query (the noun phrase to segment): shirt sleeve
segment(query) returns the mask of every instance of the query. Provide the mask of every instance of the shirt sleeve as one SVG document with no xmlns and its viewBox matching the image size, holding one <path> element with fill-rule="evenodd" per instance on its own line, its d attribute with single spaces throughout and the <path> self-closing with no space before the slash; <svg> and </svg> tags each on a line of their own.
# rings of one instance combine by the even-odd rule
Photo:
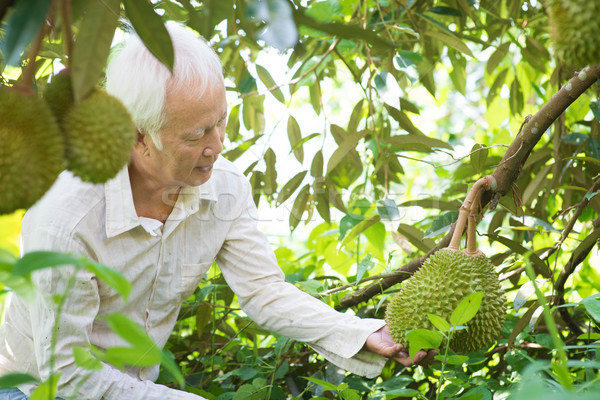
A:
<svg viewBox="0 0 600 400">
<path fill-rule="evenodd" d="M 33 280 L 38 288 L 34 302 L 29 305 L 32 327 L 32 337 L 35 355 L 41 380 L 46 380 L 52 373 L 59 373 L 57 396 L 65 398 L 89 399 L 126 400 L 140 399 L 151 400 L 178 399 L 183 400 L 197 400 L 203 398 L 194 394 L 168 388 L 150 381 L 142 381 L 124 372 L 105 363 L 100 371 L 90 371 L 79 367 L 74 363 L 73 348 L 77 346 L 87 348 L 89 344 L 93 325 L 99 309 L 100 299 L 96 277 L 87 270 L 76 269 L 72 266 L 62 266 L 57 268 L 47 268 L 33 273 Z M 76 240 L 58 236 L 37 230 L 24 239 L 24 251 L 39 250 L 51 250 L 86 255 L 86 251 Z M 59 312 L 56 298 L 67 292 Z M 25 385 L 22 390 L 29 394 L 33 388 Z M 54 324 L 58 313 L 58 324 Z M 54 366 L 51 372 L 51 358 Z"/>
<path fill-rule="evenodd" d="M 371 378 L 379 375 L 386 361 L 385 357 L 362 349 L 368 336 L 386 324 L 382 319 L 361 319 L 351 314 L 338 312 L 326 304 L 318 300 L 286 281 L 266 237 L 257 227 L 257 210 L 249 194 L 244 197 L 243 208 L 236 217 L 231 219 L 231 225 L 224 244 L 217 257 L 217 262 L 227 282 L 238 297 L 239 304 L 249 317 L 263 327 L 283 335 L 306 343 L 331 362 L 351 372 Z"/>
</svg>

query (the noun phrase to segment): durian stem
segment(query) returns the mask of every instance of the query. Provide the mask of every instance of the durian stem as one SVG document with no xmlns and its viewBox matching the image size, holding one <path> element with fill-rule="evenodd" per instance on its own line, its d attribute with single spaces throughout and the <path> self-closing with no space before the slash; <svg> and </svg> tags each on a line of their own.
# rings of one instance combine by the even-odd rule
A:
<svg viewBox="0 0 600 400">
<path fill-rule="evenodd" d="M 488 175 L 475 182 L 475 183 L 469 192 L 463 204 L 460 208 L 458 220 L 457 220 L 451 241 L 448 248 L 454 250 L 459 250 L 460 246 L 460 241 L 467 224 L 468 218 L 471 213 L 472 205 L 476 197 L 481 198 L 482 190 L 494 189 L 495 185 L 495 179 L 490 175 Z"/>
<path fill-rule="evenodd" d="M 73 35 L 71 25 L 71 0 L 61 0 L 61 11 L 63 23 L 64 35 L 64 41 L 68 63 L 69 67 L 71 62 L 71 57 L 73 45 Z"/>
<path fill-rule="evenodd" d="M 28 53 L 28 60 L 26 65 L 23 70 L 19 84 L 20 88 L 26 91 L 32 90 L 32 86 L 35 78 L 35 67 L 36 63 L 35 62 L 38 54 L 41 48 L 41 45 L 46 33 L 46 26 L 45 24 L 40 27 L 38 34 L 35 39 L 32 43 Z"/>
<path fill-rule="evenodd" d="M 477 255 L 482 252 L 480 252 L 477 247 L 476 234 L 476 228 L 483 190 L 478 190 L 472 203 L 470 212 L 468 217 L 467 238 L 467 254 L 471 256 Z"/>
</svg>

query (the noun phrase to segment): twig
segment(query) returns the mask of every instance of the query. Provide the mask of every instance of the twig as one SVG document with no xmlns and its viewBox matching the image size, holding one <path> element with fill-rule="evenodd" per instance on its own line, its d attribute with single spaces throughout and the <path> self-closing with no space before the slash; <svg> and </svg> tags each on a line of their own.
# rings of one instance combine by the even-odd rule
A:
<svg viewBox="0 0 600 400">
<path fill-rule="evenodd" d="M 552 254 L 558 250 L 564 242 L 573 229 L 575 224 L 583 212 L 589 201 L 588 197 L 584 195 L 582 199 L 575 207 L 575 212 L 562 232 L 561 237 L 555 244 L 552 248 L 548 249 L 546 253 L 543 254 L 545 258 L 549 258 Z M 587 193 L 594 193 L 600 189 L 600 179 L 598 179 L 588 191 Z"/>
</svg>

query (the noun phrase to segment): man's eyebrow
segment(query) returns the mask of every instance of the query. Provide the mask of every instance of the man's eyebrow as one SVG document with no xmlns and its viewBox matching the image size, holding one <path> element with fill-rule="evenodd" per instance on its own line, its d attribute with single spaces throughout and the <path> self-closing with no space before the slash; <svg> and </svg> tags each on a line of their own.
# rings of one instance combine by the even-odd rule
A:
<svg viewBox="0 0 600 400">
<path fill-rule="evenodd" d="M 190 135 L 195 135 L 203 133 L 206 130 L 210 128 L 215 125 L 211 125 L 209 126 L 205 126 L 197 129 L 191 132 L 190 131 Z M 227 111 L 228 113 L 227 107 L 221 116 L 220 115 L 219 121 L 223 119 L 227 116 Z"/>
</svg>

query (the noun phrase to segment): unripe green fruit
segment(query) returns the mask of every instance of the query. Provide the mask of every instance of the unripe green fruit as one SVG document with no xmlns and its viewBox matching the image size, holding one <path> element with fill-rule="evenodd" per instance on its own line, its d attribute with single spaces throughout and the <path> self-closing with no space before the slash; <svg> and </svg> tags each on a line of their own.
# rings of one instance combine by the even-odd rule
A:
<svg viewBox="0 0 600 400">
<path fill-rule="evenodd" d="M 470 256 L 462 252 L 449 249 L 441 249 L 426 260 L 421 268 L 411 277 L 404 282 L 400 290 L 391 301 L 386 310 L 385 318 L 394 340 L 408 347 L 406 332 L 417 329 L 435 329 L 427 314 L 437 315 L 449 322 L 451 314 L 464 297 L 475 292 L 483 292 L 484 294 L 479 311 L 466 325 L 468 329 L 454 332 L 450 347 L 458 353 L 463 353 L 481 350 L 495 341 L 500 336 L 506 313 L 506 300 L 493 265 L 484 255 Z"/>
<path fill-rule="evenodd" d="M 67 154 L 68 169 L 85 181 L 96 183 L 102 183 L 114 177 L 129 162 L 131 152 L 135 143 L 136 129 L 129 113 L 120 101 L 103 90 L 96 89 L 84 100 L 73 107 L 64 118 L 64 126 L 67 145 Z"/>
<path fill-rule="evenodd" d="M 600 12 L 600 2 L 584 0 L 547 0 L 546 7 L 550 19 L 551 29 L 551 35 L 557 56 L 568 65 L 582 67 L 588 64 L 600 64 L 600 45 L 597 40 L 600 35 L 600 20 L 598 16 Z"/>
<path fill-rule="evenodd" d="M 0 156 L 0 214 L 7 214 L 19 209 L 29 208 L 49 189 L 64 168 L 64 142 L 58 126 L 49 108 L 43 100 L 34 95 L 27 95 L 6 87 L 0 87 Z"/>
<path fill-rule="evenodd" d="M 43 97 L 46 102 L 47 103 L 59 124 L 62 125 L 65 115 L 69 112 L 74 103 L 71 80 L 69 72 L 67 70 L 63 70 L 52 78 L 52 80 L 48 85 L 43 93 Z"/>
</svg>

